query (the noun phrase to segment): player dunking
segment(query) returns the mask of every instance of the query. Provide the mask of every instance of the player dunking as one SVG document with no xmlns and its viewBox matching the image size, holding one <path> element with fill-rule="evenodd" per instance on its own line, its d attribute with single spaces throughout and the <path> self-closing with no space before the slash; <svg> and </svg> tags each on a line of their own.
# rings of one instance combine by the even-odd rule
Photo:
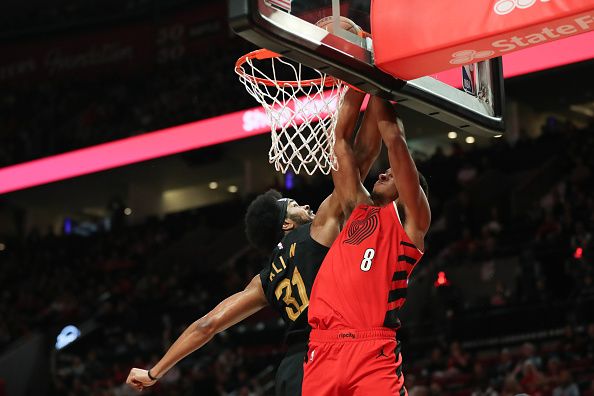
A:
<svg viewBox="0 0 594 396">
<path fill-rule="evenodd" d="M 345 112 L 357 107 L 363 95 L 355 91 L 347 93 L 344 104 L 355 103 L 341 108 L 337 128 L 335 149 L 340 171 L 333 173 L 335 189 L 348 219 L 343 229 L 328 253 L 316 278 L 310 299 L 309 322 L 312 328 L 307 359 L 304 368 L 303 396 L 354 395 L 359 396 L 406 395 L 399 343 L 396 338 L 396 330 L 401 326 L 397 314 L 405 301 L 408 281 L 411 271 L 423 255 L 424 239 L 430 223 L 430 213 L 424 179 L 420 177 L 408 150 L 402 125 L 395 115 L 391 103 L 375 97 L 371 98 L 367 112 L 372 112 L 387 148 L 391 168 L 379 177 L 370 195 L 363 186 L 356 167 L 352 150 L 347 143 L 353 131 Z"/>
<path fill-rule="evenodd" d="M 272 190 L 259 196 L 251 203 L 246 215 L 246 233 L 252 245 L 268 253 L 272 250 L 270 262 L 259 275 L 254 277 L 246 289 L 224 300 L 211 311 L 188 327 L 180 336 L 156 365 L 149 370 L 133 368 L 127 379 L 128 384 L 138 390 L 151 386 L 181 359 L 204 345 L 220 332 L 250 316 L 268 304 L 280 313 L 286 324 L 286 340 L 288 351 L 277 371 L 276 380 L 276 396 L 300 396 L 303 374 L 303 362 L 306 356 L 309 327 L 307 319 L 310 292 L 318 270 L 329 248 L 339 233 L 343 218 L 341 204 L 335 193 L 325 199 L 315 216 L 308 205 L 301 206 L 294 200 L 281 197 L 280 193 Z M 366 113 L 354 143 L 355 160 L 353 166 L 359 178 L 364 179 L 380 151 L 381 143 L 376 121 L 370 113 Z M 354 126 L 358 116 L 361 102 L 359 107 L 351 111 L 348 116 L 350 125 Z"/>
</svg>

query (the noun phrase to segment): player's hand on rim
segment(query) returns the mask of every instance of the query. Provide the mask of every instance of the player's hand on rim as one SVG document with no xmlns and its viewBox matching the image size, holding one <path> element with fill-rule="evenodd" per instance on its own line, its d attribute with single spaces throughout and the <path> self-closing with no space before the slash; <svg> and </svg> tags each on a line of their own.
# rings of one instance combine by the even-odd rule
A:
<svg viewBox="0 0 594 396">
<path fill-rule="evenodd" d="M 137 368 L 132 368 L 127 378 L 126 383 L 131 387 L 141 392 L 143 389 L 153 385 L 158 381 L 156 380 L 152 380 L 148 375 L 148 370 Z"/>
</svg>

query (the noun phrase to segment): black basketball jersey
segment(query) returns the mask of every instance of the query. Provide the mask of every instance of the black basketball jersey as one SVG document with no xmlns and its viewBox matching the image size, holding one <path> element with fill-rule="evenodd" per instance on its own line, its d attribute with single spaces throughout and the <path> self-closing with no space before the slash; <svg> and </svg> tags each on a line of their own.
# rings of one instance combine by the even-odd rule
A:
<svg viewBox="0 0 594 396">
<path fill-rule="evenodd" d="M 286 337 L 289 343 L 293 340 L 300 340 L 307 341 L 307 335 L 309 331 L 307 309 L 309 305 L 309 298 L 313 283 L 324 258 L 329 249 L 312 239 L 310 235 L 311 222 L 287 234 L 273 251 L 270 263 L 260 272 L 261 283 L 268 302 L 275 310 L 279 312 L 286 324 Z"/>
</svg>

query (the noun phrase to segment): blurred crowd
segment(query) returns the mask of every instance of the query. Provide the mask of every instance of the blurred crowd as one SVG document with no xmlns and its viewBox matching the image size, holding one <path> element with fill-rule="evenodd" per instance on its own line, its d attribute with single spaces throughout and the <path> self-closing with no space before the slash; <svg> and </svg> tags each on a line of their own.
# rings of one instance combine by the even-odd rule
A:
<svg viewBox="0 0 594 396">
<path fill-rule="evenodd" d="M 563 334 L 527 347 L 511 342 L 499 349 L 476 347 L 467 353 L 451 331 L 470 308 L 501 311 L 505 322 L 505 308 L 555 302 L 569 312 L 584 301 L 593 301 L 592 232 L 594 228 L 594 200 L 592 192 L 592 159 L 586 154 L 594 148 L 594 132 L 553 121 L 537 140 L 522 140 L 513 145 L 499 139 L 491 146 L 465 151 L 455 144 L 445 153 L 439 150 L 418 167 L 428 177 L 434 222 L 428 238 L 427 254 L 412 279 L 435 278 L 438 271 L 507 256 L 517 257 L 520 264 L 513 283 L 501 282 L 493 295 L 473 300 L 454 293 L 443 307 L 443 314 L 455 325 L 449 330 L 439 327 L 432 328 L 434 342 L 410 353 L 405 366 L 411 394 L 431 395 L 468 394 L 487 395 L 515 393 L 569 395 L 578 387 L 585 395 L 590 388 L 593 331 L 592 316 L 576 314 L 565 318 L 573 323 Z M 130 367 L 151 367 L 185 327 L 215 306 L 221 299 L 243 288 L 265 263 L 265 259 L 246 247 L 241 221 L 248 199 L 218 206 L 179 213 L 133 226 L 120 225 L 87 237 L 34 232 L 21 241 L 13 241 L 4 252 L 0 282 L 7 286 L 0 296 L 0 309 L 6 319 L 0 322 L 0 347 L 8 347 L 14 340 L 40 330 L 53 337 L 67 324 L 93 323 L 82 339 L 54 354 L 53 386 L 56 395 L 124 395 L 132 393 L 122 384 Z M 275 367 L 283 355 L 282 328 L 272 310 L 265 310 L 244 323 L 226 332 L 170 372 L 151 393 L 169 395 L 200 394 L 209 395 L 269 395 Z M 295 188 L 286 194 L 316 206 L 331 187 L 326 178 L 296 179 Z M 214 256 L 217 245 L 230 239 L 236 241 L 237 252 L 222 263 Z M 558 178 L 534 173 L 547 158 L 559 169 Z M 521 208 L 521 202 L 510 199 L 519 188 L 522 194 L 537 194 L 539 198 Z M 487 190 L 487 201 L 481 199 L 484 183 L 509 190 L 498 196 Z M 525 175 L 537 187 L 535 192 L 526 189 Z M 191 257 L 190 261 L 176 258 L 180 251 Z M 22 267 L 27 269 L 27 277 L 20 276 Z M 484 329 L 476 323 L 477 336 Z M 404 329 L 416 324 L 404 322 Z M 373 170 L 376 175 L 385 163 Z M 406 342 L 416 340 L 409 334 Z"/>
<path fill-rule="evenodd" d="M 434 347 L 426 357 L 410 364 L 405 379 L 409 392 L 412 396 L 433 395 L 511 396 L 521 394 L 537 396 L 573 396 L 594 394 L 594 371 L 591 366 L 594 361 L 594 322 L 585 327 L 580 327 L 578 331 L 570 325 L 564 328 L 562 335 L 536 343 L 528 342 L 496 348 L 485 348 L 469 352 L 457 341 Z"/>
<path fill-rule="evenodd" d="M 56 0 L 49 4 L 40 0 L 29 0 L 25 2 L 6 2 L 0 6 L 0 35 L 12 36 L 26 34 L 32 32 L 50 32 L 75 27 L 86 27 L 95 23 L 105 24 L 119 18 L 129 18 L 141 16 L 150 16 L 157 12 L 171 8 L 190 4 L 190 0 L 128 0 L 124 1 L 108 0 L 94 0 L 82 2 L 71 0 Z"/>
<path fill-rule="evenodd" d="M 592 294 L 592 261 L 594 221 L 594 160 L 589 153 L 594 147 L 593 127 L 581 130 L 551 118 L 538 139 L 522 138 L 514 145 L 500 140 L 491 146 L 464 153 L 456 144 L 450 156 L 446 157 L 439 150 L 429 161 L 420 164 L 419 169 L 429 176 L 429 184 L 434 194 L 430 194 L 433 218 L 429 239 L 431 263 L 437 270 L 470 262 L 479 263 L 510 255 L 518 256 L 520 264 L 518 280 L 514 288 L 518 292 L 512 297 L 504 286 L 487 302 L 494 306 L 531 301 L 547 302 L 553 299 L 576 298 Z"/>
<path fill-rule="evenodd" d="M 112 78 L 102 77 L 92 80 L 47 80 L 42 83 L 20 84 L 18 89 L 1 89 L 0 95 L 0 167 L 140 134 L 190 122 L 254 106 L 254 102 L 232 71 L 236 60 L 236 54 L 248 51 L 250 47 L 240 40 L 230 40 L 227 46 L 210 48 L 208 58 L 187 58 L 179 62 L 156 66 L 149 71 L 136 73 L 118 81 Z M 48 125 L 52 125 L 52 132 L 48 133 Z M 32 115 L 31 109 L 36 109 Z"/>
</svg>

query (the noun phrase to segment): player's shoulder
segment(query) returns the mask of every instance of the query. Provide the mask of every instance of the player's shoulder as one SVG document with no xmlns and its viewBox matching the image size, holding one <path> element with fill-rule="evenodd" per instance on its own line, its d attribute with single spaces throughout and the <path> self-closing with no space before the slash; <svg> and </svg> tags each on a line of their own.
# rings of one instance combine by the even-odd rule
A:
<svg viewBox="0 0 594 396">
<path fill-rule="evenodd" d="M 283 242 L 287 245 L 293 243 L 299 243 L 310 239 L 311 227 L 311 221 L 298 227 L 285 236 L 281 242 Z"/>
<path fill-rule="evenodd" d="M 313 234 L 313 230 L 312 223 L 307 224 L 299 227 L 299 233 L 295 235 L 294 242 L 295 243 L 303 248 L 318 250 L 320 249 L 328 251 L 329 247 L 317 241 Z"/>
</svg>

